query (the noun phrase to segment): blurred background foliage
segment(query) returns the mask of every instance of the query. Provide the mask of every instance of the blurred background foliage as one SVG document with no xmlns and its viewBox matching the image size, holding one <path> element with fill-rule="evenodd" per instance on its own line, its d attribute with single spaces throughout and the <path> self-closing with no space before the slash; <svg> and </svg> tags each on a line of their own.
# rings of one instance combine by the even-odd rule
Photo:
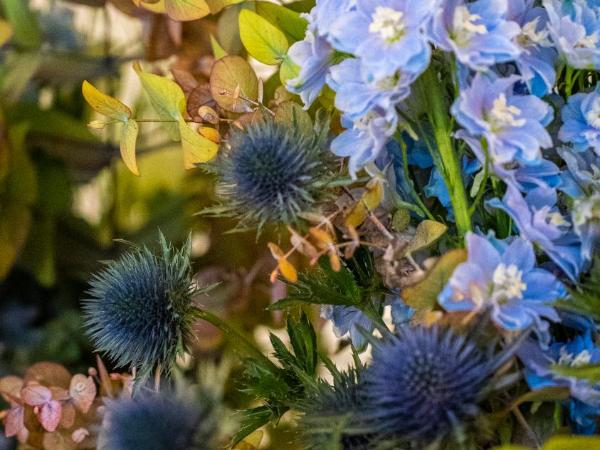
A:
<svg viewBox="0 0 600 450">
<path fill-rule="evenodd" d="M 0 0 L 0 199 L 0 375 L 19 374 L 36 361 L 47 360 L 63 364 L 71 371 L 84 371 L 94 363 L 94 355 L 81 327 L 80 300 L 84 297 L 89 275 L 128 247 L 119 240 L 155 244 L 158 228 L 174 243 L 180 243 L 192 232 L 194 267 L 201 282 L 223 281 L 210 297 L 203 299 L 206 307 L 238 325 L 266 346 L 268 328 L 282 327 L 280 313 L 265 312 L 265 306 L 283 296 L 283 286 L 267 282 L 273 261 L 265 251 L 269 235 L 257 241 L 254 234 L 222 234 L 235 225 L 227 220 L 196 216 L 197 211 L 215 202 L 212 176 L 198 170 L 184 171 L 181 151 L 156 124 L 145 124 L 137 149 L 141 178 L 130 173 L 121 162 L 114 126 L 97 133 L 85 127 L 93 116 L 81 95 L 81 84 L 86 79 L 110 95 L 118 97 L 144 115 L 152 116 L 130 63 L 139 59 L 151 64 L 157 74 L 173 68 L 188 71 L 201 81 L 208 76 L 213 60 L 209 36 L 214 35 L 229 54 L 243 53 L 236 26 L 240 7 L 234 6 L 204 20 L 180 23 L 136 7 L 131 0 Z M 199 361 L 218 358 L 227 351 L 217 329 L 199 322 L 195 350 Z M 290 440 L 283 425 L 270 439 L 272 448 Z M 232 406 L 244 406 L 245 401 L 232 386 L 228 395 Z M 274 89 L 279 81 L 265 73 L 265 91 Z M 306 10 L 311 2 L 296 2 L 295 10 Z"/>
</svg>

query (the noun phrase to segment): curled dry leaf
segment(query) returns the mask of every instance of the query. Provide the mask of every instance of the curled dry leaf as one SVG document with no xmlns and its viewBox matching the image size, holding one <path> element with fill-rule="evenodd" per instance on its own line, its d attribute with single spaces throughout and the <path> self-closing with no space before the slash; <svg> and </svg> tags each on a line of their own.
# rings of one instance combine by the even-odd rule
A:
<svg viewBox="0 0 600 450">
<path fill-rule="evenodd" d="M 26 384 L 32 381 L 35 381 L 41 385 L 61 387 L 68 389 L 71 379 L 71 375 L 65 367 L 59 364 L 48 362 L 40 362 L 31 366 L 26 370 L 24 379 Z"/>
<path fill-rule="evenodd" d="M 39 411 L 38 419 L 43 428 L 47 431 L 52 432 L 56 430 L 61 420 L 62 410 L 62 406 L 60 402 L 55 400 L 51 400 L 44 404 Z"/>
<path fill-rule="evenodd" d="M 87 429 L 83 428 L 78 428 L 72 433 L 71 438 L 74 442 L 78 444 L 82 442 L 84 439 L 90 435 L 90 433 Z"/>
<path fill-rule="evenodd" d="M 96 396 L 97 391 L 96 386 L 92 378 L 79 374 L 77 374 L 72 378 L 69 391 L 71 399 L 75 407 L 84 414 L 89 410 Z"/>
<path fill-rule="evenodd" d="M 23 386 L 23 381 L 20 377 L 14 376 L 8 376 L 0 378 L 0 394 L 8 401 L 20 397 L 20 392 Z"/>
<path fill-rule="evenodd" d="M 5 433 L 6 437 L 13 437 L 19 435 L 24 428 L 24 407 L 20 405 L 15 405 L 8 411 L 4 419 L 4 423 Z"/>
<path fill-rule="evenodd" d="M 306 239 L 289 226 L 288 228 L 291 236 L 290 239 L 292 245 L 297 251 L 311 259 L 316 261 L 318 257 L 318 252 L 316 248 Z"/>
<path fill-rule="evenodd" d="M 50 389 L 34 382 L 32 382 L 23 387 L 21 391 L 21 397 L 26 404 L 30 406 L 40 406 L 46 404 L 52 400 L 52 393 Z"/>
</svg>

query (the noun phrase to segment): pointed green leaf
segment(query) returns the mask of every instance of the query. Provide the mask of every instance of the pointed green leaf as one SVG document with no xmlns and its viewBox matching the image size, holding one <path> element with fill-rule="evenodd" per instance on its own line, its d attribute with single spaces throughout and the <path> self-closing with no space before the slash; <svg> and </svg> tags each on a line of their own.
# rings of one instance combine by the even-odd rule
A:
<svg viewBox="0 0 600 450">
<path fill-rule="evenodd" d="M 239 24 L 241 40 L 249 54 L 264 64 L 275 65 L 279 64 L 284 58 L 287 52 L 289 45 L 284 33 L 273 25 L 267 20 L 255 13 L 249 10 L 241 10 L 239 17 Z"/>
</svg>

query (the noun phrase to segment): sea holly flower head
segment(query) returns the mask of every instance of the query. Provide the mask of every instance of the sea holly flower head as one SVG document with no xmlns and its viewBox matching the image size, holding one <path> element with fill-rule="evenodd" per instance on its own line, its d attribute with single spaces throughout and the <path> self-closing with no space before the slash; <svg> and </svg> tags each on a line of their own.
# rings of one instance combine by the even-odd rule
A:
<svg viewBox="0 0 600 450">
<path fill-rule="evenodd" d="M 156 254 L 146 247 L 127 252 L 117 260 L 109 262 L 105 269 L 95 274 L 90 282 L 89 298 L 82 301 L 87 332 L 98 351 L 105 353 L 118 367 L 130 367 L 138 372 L 135 382 L 142 383 L 156 370 L 169 374 L 177 357 L 183 354 L 192 334 L 192 326 L 197 317 L 192 298 L 196 290 L 193 285 L 190 258 L 191 244 L 190 240 L 180 249 L 175 249 L 160 235 L 161 252 Z"/>
<path fill-rule="evenodd" d="M 357 171 L 362 167 L 375 160 L 386 145 L 391 136 L 395 133 L 398 122 L 398 117 L 395 111 L 386 111 L 376 108 L 367 113 L 366 115 L 354 121 L 347 115 L 342 117 L 342 124 L 346 129 L 331 142 L 331 150 L 336 156 L 349 157 L 349 172 L 354 177 Z"/>
<path fill-rule="evenodd" d="M 534 0 L 525 0 L 521 1 L 508 1 L 507 19 L 516 23 L 520 26 L 521 30 L 516 40 L 522 51 L 515 61 L 516 66 L 527 85 L 531 93 L 537 96 L 543 96 L 552 89 L 556 81 L 556 72 L 554 66 L 557 54 L 550 40 L 547 27 L 548 17 L 544 8 L 534 6 Z"/>
<path fill-rule="evenodd" d="M 559 131 L 559 138 L 564 142 L 572 144 L 575 150 L 583 151 L 591 146 L 600 157 L 600 88 L 597 87 L 595 90 L 589 93 L 580 93 L 570 96 L 566 105 L 562 108 L 561 113 L 563 124 Z"/>
<path fill-rule="evenodd" d="M 466 236 L 468 260 L 457 267 L 438 298 L 439 303 L 448 311 L 467 311 L 490 310 L 491 319 L 500 327 L 510 331 L 527 329 L 532 326 L 542 335 L 548 331 L 548 320 L 558 322 L 559 318 L 556 311 L 550 304 L 561 297 L 565 291 L 563 285 L 550 272 L 536 267 L 536 262 L 532 244 L 521 238 L 515 238 L 510 244 L 506 243 L 502 248 L 492 245 L 486 237 L 470 233 Z"/>
<path fill-rule="evenodd" d="M 460 63 L 476 71 L 484 71 L 495 64 L 511 61 L 517 58 L 521 52 L 520 47 L 516 44 L 515 39 L 520 33 L 520 27 L 514 22 L 507 20 L 507 0 L 480 0 L 473 2 L 466 2 L 462 0 L 447 0 L 436 12 L 430 34 L 432 41 L 443 50 L 453 52 Z"/>
<path fill-rule="evenodd" d="M 398 71 L 395 75 L 379 78 L 370 71 L 369 67 L 363 65 L 357 58 L 350 58 L 333 67 L 328 78 L 328 84 L 336 93 L 335 106 L 350 118 L 357 119 L 364 116 L 375 108 L 385 111 L 394 111 L 395 105 L 410 95 L 410 85 L 415 79 L 414 74 Z"/>
<path fill-rule="evenodd" d="M 557 209 L 557 190 L 546 187 L 539 187 L 532 190 L 524 196 L 514 187 L 509 186 L 501 202 L 498 198 L 490 199 L 487 204 L 492 207 L 502 209 L 512 218 L 522 237 L 538 245 L 563 271 L 568 277 L 575 281 L 584 265 L 584 260 L 581 253 L 581 242 L 573 231 L 570 221 Z"/>
<path fill-rule="evenodd" d="M 460 335 L 449 329 L 437 327 L 420 327 L 408 325 L 400 328 L 398 334 L 387 336 L 373 343 L 372 363 L 366 369 L 362 379 L 361 397 L 363 401 L 359 413 L 366 429 L 382 439 L 396 436 L 416 444 L 413 448 L 424 448 L 433 441 L 444 438 L 463 422 L 467 421 L 479 412 L 478 403 L 493 374 L 506 360 L 510 353 L 491 354 L 482 350 L 466 335 Z"/>
<path fill-rule="evenodd" d="M 432 13 L 435 0 L 362 0 L 356 3 L 356 8 L 342 14 L 332 25 L 330 35 L 334 47 L 343 52 L 354 54 L 378 76 L 393 76 L 398 70 L 419 74 L 429 65 L 431 50 L 424 33 L 424 28 Z"/>
<path fill-rule="evenodd" d="M 583 69 L 595 69 L 600 68 L 600 12 L 597 7 L 591 6 L 587 2 L 576 1 L 544 0 L 543 4 L 547 12 L 549 19 L 548 27 L 553 43 L 560 54 L 570 67 Z"/>
<path fill-rule="evenodd" d="M 549 105 L 534 95 L 513 95 L 514 84 L 519 81 L 519 77 L 495 78 L 477 74 L 468 88 L 462 91 L 450 110 L 458 122 L 474 138 L 485 138 L 489 147 L 490 156 L 493 163 L 504 163 L 516 161 L 532 162 L 541 158 L 541 149 L 551 147 L 552 140 L 545 127 L 552 119 L 552 110 Z"/>
</svg>

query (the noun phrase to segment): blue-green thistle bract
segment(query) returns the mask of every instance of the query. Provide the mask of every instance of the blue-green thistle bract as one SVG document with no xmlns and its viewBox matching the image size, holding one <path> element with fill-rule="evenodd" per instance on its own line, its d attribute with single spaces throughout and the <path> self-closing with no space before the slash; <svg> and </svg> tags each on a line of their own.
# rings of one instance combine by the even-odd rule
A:
<svg viewBox="0 0 600 450">
<path fill-rule="evenodd" d="M 363 404 L 361 415 L 367 428 L 372 430 L 382 439 L 393 437 L 423 445 L 444 437 L 460 426 L 462 420 L 475 415 L 479 410 L 478 404 L 483 392 L 497 368 L 506 361 L 507 352 L 496 355 L 482 351 L 467 335 L 458 334 L 448 328 L 434 327 L 429 328 L 423 327 L 407 327 L 402 329 L 398 335 L 391 335 L 374 343 L 372 362 L 363 375 L 361 393 Z"/>
<path fill-rule="evenodd" d="M 196 310 L 192 303 L 194 291 L 190 263 L 190 240 L 179 251 L 169 245 L 161 234 L 161 253 L 156 255 L 146 247 L 129 251 L 117 260 L 109 263 L 105 269 L 95 274 L 90 282 L 91 288 L 88 292 L 89 297 L 83 301 L 83 307 L 87 332 L 97 350 L 104 353 L 119 367 L 130 367 L 137 372 L 136 381 L 143 382 L 156 369 L 168 374 L 178 355 L 182 353 L 189 337 Z"/>
<path fill-rule="evenodd" d="M 220 193 L 225 199 L 225 207 L 233 216 L 237 216 L 243 225 L 258 225 L 259 230 L 266 223 L 292 223 L 296 221 L 299 213 L 311 210 L 323 195 L 330 179 L 329 157 L 325 145 L 325 135 L 323 131 L 293 123 L 285 124 L 265 116 L 262 120 L 249 124 L 243 129 L 232 128 L 224 149 L 217 164 L 217 170 L 220 178 L 218 188 Z"/>
<path fill-rule="evenodd" d="M 313 390 L 309 390 L 305 399 L 301 401 L 297 408 L 302 414 L 299 420 L 299 427 L 302 438 L 302 442 L 307 449 L 315 450 L 326 449 L 355 450 L 366 450 L 371 448 L 371 436 L 366 434 L 357 427 L 357 416 L 362 407 L 359 395 L 359 380 L 360 370 L 354 369 L 347 372 L 341 372 L 334 374 L 334 381 L 332 385 L 322 380 L 318 381 Z"/>
<path fill-rule="evenodd" d="M 106 447 L 112 450 L 132 450 L 136 449 L 151 450 L 215 450 L 215 438 L 218 432 L 218 420 L 210 403 L 205 404 L 201 401 L 184 400 L 168 393 L 145 393 L 134 398 L 109 401 L 107 411 L 107 418 L 104 433 L 106 441 Z"/>
</svg>

